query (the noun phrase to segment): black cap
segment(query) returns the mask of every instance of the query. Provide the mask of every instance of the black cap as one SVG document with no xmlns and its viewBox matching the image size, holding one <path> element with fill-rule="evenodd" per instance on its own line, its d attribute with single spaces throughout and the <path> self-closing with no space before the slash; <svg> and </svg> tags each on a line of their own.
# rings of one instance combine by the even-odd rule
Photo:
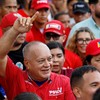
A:
<svg viewBox="0 0 100 100">
<path fill-rule="evenodd" d="M 85 13 L 90 12 L 90 11 L 89 7 L 87 3 L 83 1 L 79 1 L 73 5 L 73 11 L 74 15 L 76 13 Z"/>
</svg>

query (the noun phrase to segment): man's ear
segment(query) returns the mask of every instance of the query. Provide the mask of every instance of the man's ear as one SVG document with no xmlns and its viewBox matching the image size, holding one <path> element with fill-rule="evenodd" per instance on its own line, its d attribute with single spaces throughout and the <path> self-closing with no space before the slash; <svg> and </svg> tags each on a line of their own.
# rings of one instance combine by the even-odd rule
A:
<svg viewBox="0 0 100 100">
<path fill-rule="evenodd" d="M 24 64 L 26 68 L 26 70 L 29 70 L 30 66 L 30 64 L 27 59 L 24 59 Z"/>
<path fill-rule="evenodd" d="M 63 43 L 64 43 L 67 37 L 66 35 L 63 35 Z"/>
<path fill-rule="evenodd" d="M 74 87 L 73 90 L 73 92 L 76 98 L 81 98 L 81 92 L 80 88 L 76 87 Z"/>
<path fill-rule="evenodd" d="M 95 10 L 95 5 L 94 4 L 90 4 L 89 7 L 92 12 L 96 11 Z"/>
</svg>

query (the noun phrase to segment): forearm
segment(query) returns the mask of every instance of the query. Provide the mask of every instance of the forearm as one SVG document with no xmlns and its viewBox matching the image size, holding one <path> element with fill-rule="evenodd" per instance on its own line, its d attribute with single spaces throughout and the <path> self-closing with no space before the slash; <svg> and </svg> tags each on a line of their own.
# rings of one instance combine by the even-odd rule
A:
<svg viewBox="0 0 100 100">
<path fill-rule="evenodd" d="M 0 39 L 0 59 L 2 59 L 6 56 L 14 42 L 19 33 L 19 32 L 12 27 L 11 29 L 10 29 L 6 32 L 4 34 Z"/>
</svg>

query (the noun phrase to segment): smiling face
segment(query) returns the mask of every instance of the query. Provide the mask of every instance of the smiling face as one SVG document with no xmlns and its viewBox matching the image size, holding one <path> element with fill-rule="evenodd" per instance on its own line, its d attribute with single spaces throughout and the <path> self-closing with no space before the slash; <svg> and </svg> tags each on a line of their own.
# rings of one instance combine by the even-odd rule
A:
<svg viewBox="0 0 100 100">
<path fill-rule="evenodd" d="M 53 48 L 55 49 L 51 49 L 51 53 L 53 58 L 53 65 L 52 72 L 59 73 L 61 73 L 61 70 L 63 66 L 65 60 L 64 55 L 61 49 L 59 48 Z"/>
<path fill-rule="evenodd" d="M 93 95 L 98 88 L 100 88 L 100 73 L 97 71 L 93 71 L 95 72 L 89 72 L 83 75 L 83 81 L 81 85 L 83 86 L 81 86 L 79 92 L 80 90 L 80 95 L 78 95 L 78 98 L 81 98 L 78 100 L 92 100 Z"/>
<path fill-rule="evenodd" d="M 43 45 L 39 44 L 41 45 L 31 46 L 30 48 L 28 52 L 29 52 L 27 57 L 26 58 L 24 62 L 25 62 L 26 68 L 32 79 L 33 78 L 34 80 L 41 81 L 42 81 L 50 77 L 51 70 L 52 64 L 52 57 L 51 53 L 49 49 L 46 45 Z"/>
<path fill-rule="evenodd" d="M 80 54 L 85 54 L 86 52 L 86 48 L 88 44 L 91 40 L 91 37 L 89 32 L 80 32 L 77 37 L 77 45 L 76 43 L 77 47 L 77 48 Z"/>
</svg>

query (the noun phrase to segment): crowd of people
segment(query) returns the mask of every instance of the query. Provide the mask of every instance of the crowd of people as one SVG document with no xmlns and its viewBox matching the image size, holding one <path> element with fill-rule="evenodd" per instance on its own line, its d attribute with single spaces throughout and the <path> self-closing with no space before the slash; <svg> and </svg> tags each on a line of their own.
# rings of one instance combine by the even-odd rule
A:
<svg viewBox="0 0 100 100">
<path fill-rule="evenodd" d="M 0 0 L 0 100 L 99 100 L 100 98 L 100 39 L 100 0 Z"/>
</svg>

